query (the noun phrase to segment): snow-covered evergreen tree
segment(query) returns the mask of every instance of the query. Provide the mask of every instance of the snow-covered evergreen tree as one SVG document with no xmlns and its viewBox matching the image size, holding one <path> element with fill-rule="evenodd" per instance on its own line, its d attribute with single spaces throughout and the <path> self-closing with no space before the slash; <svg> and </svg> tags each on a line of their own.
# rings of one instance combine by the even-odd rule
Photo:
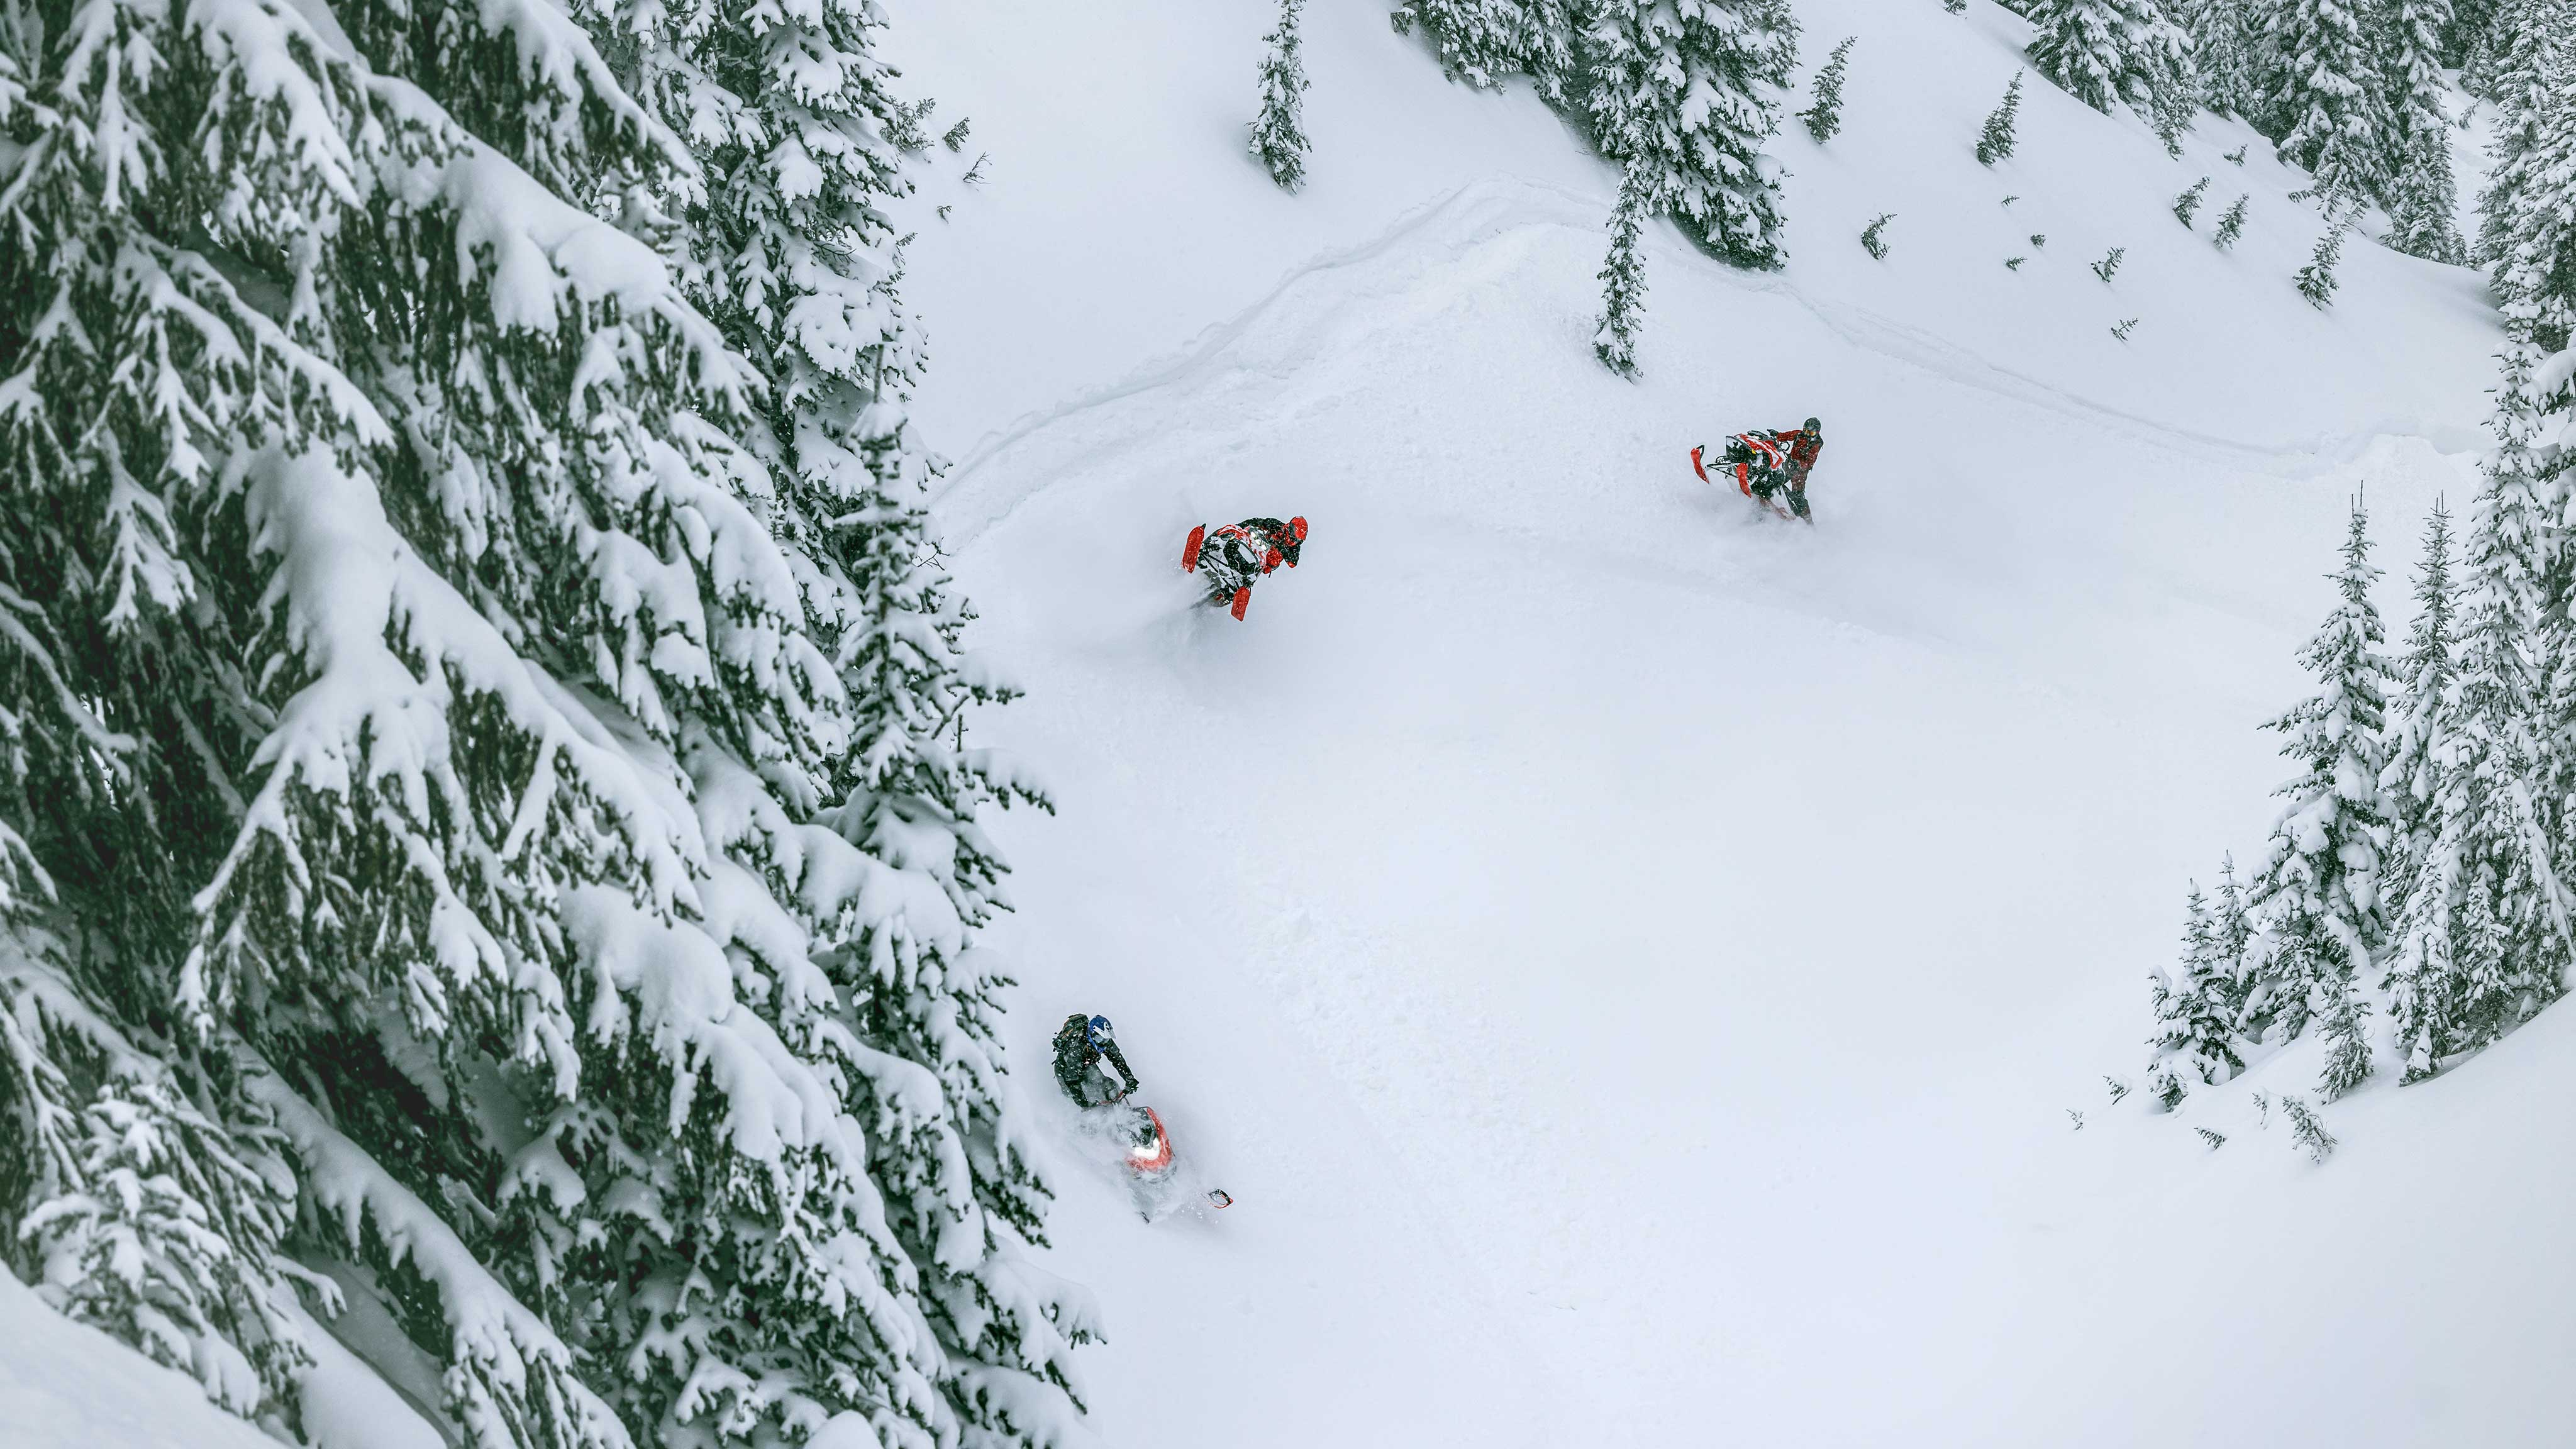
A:
<svg viewBox="0 0 2576 1449">
<path fill-rule="evenodd" d="M 2388 174 L 2395 124 L 2386 102 L 2377 50 L 2363 27 L 2364 13 L 2349 0 L 2278 0 L 2261 39 L 2256 73 L 2263 94 L 2259 110 L 2249 120 L 2276 143 L 2276 155 L 2283 163 L 2303 168 L 2315 178 L 2311 191 L 2329 213 L 2356 202 L 2377 199 Z"/>
<path fill-rule="evenodd" d="M 2400 751 L 2421 749 L 2420 763 L 2396 754 L 2389 766 L 2430 797 L 2392 801 L 2401 818 L 2413 811 L 2416 843 L 2384 981 L 2391 1029 L 2408 1081 L 2431 1075 L 2453 1057 L 2489 1043 L 2563 990 L 2569 956 L 2564 871 L 2563 815 L 2552 805 L 2554 764 L 2565 748 L 2548 720 L 2549 681 L 2556 669 L 2546 638 L 2562 629 L 2563 526 L 2547 462 L 2532 446 L 2537 419 L 2528 365 L 2518 354 L 2509 361 L 2496 420 L 2499 446 L 2488 466 L 2467 549 L 2467 584 L 2451 616 L 2451 667 L 2437 701 L 2408 700 L 2408 713 L 2424 717 L 2420 745 L 2399 734 Z"/>
<path fill-rule="evenodd" d="M 2176 197 L 2172 207 L 2173 215 L 2187 228 L 2192 227 L 2197 213 L 2212 183 L 2212 177 L 2205 176 Z"/>
<path fill-rule="evenodd" d="M 1840 128 L 1844 81 L 1847 71 L 1849 54 L 1856 42 L 1855 36 L 1845 38 L 1831 52 L 1827 63 L 1818 73 L 1813 82 L 1814 104 L 1797 114 L 1813 139 L 1820 144 L 1830 141 Z"/>
<path fill-rule="evenodd" d="M 1645 186 L 1633 166 L 1625 173 L 1611 224 L 1612 238 L 1605 262 L 1598 276 L 1603 288 L 1603 313 L 1596 329 L 1595 348 L 1599 360 L 1613 372 L 1632 379 L 1637 373 L 1634 348 L 1646 286 L 1640 242 L 1649 202 Z"/>
<path fill-rule="evenodd" d="M 44 106 L 0 106 L 0 360 L 5 684 L 50 689 L 6 828 L 50 887 L 0 966 L 3 1159 L 42 1164 L 9 1177 L 7 1248 L 59 1304 L 196 1373 L 218 1400 L 283 1429 L 335 1380 L 300 1373 L 304 1318 L 364 1293 L 409 1342 L 376 1344 L 447 1442 L 483 1447 L 795 1442 L 832 1426 L 882 1442 L 1046 1442 L 1077 1419 L 1066 1349 L 1090 1331 L 1085 1308 L 1018 1260 L 1042 1194 L 1000 1113 L 993 972 L 965 949 L 999 884 L 974 809 L 1017 784 L 1000 764 L 939 746 L 960 695 L 989 694 L 954 658 L 959 609 L 922 561 L 916 489 L 925 466 L 899 405 L 914 366 L 878 205 L 895 174 L 869 5 L 602 12 L 606 50 L 543 5 L 142 6 L 90 0 L 75 27 L 0 37 Z"/>
<path fill-rule="evenodd" d="M 1014 1441 L 1049 1437 L 1072 1413 L 1065 1349 L 1087 1333 L 1079 1304 L 1059 1300 L 1017 1255 L 1016 1242 L 1036 1238 L 1045 1195 L 1001 1106 L 995 1016 L 1002 979 L 970 943 L 1000 901 L 1000 865 L 976 820 L 988 804 L 1041 800 L 1004 762 L 945 740 L 964 709 L 1011 693 L 960 653 L 967 611 L 936 564 L 921 488 L 936 467 L 909 424 L 908 395 L 921 366 L 919 339 L 899 296 L 900 255 L 883 206 L 911 188 L 881 133 L 899 105 L 873 43 L 882 19 L 874 4 L 857 1 L 790 12 L 622 10 L 603 16 L 603 35 L 635 37 L 636 82 L 676 131 L 686 124 L 702 182 L 677 188 L 676 250 L 693 298 L 773 381 L 749 440 L 768 472 L 772 527 L 793 542 L 806 631 L 839 678 L 848 718 L 846 753 L 787 795 L 788 813 L 755 812 L 714 833 L 741 866 L 797 906 L 822 990 L 850 1004 L 837 1021 L 782 1019 L 782 1036 L 840 1044 L 835 1076 L 848 1111 L 872 1130 L 871 1172 L 931 1330 L 914 1352 L 945 1403 L 926 1418 Z M 872 878 L 873 905 L 814 892 L 818 830 L 845 841 Z M 708 113 L 741 118 L 725 133 L 697 124 Z M 786 54 L 826 67 L 810 75 L 775 63 Z M 746 788 L 719 769 L 699 790 Z"/>
<path fill-rule="evenodd" d="M 2015 147 L 2017 119 L 2022 91 L 2022 72 L 2017 71 L 1999 105 L 1984 121 L 1976 148 L 1976 155 L 1981 165 L 1990 166 L 2011 156 Z"/>
<path fill-rule="evenodd" d="M 2384 872 L 2384 894 L 2392 906 L 2403 898 L 2416 870 L 2427 857 L 2439 825 L 2435 804 L 2441 792 L 2441 708 L 2453 678 L 2454 597 L 2451 522 L 2447 508 L 2437 499 L 2427 524 L 2414 590 L 2415 613 L 2395 675 L 2399 688 L 2390 701 L 2381 785 L 2392 831 Z"/>
<path fill-rule="evenodd" d="M 1572 41 L 1576 11 L 1575 0 L 1405 0 L 1390 16 L 1400 34 L 1420 26 L 1437 48 L 1446 74 L 1476 87 L 1495 87 L 1509 74 L 1528 74 L 1550 100 L 1559 100 L 1572 73 Z"/>
<path fill-rule="evenodd" d="M 2159 1056 L 2149 1069 L 2152 1080 L 2161 1066 L 2172 1077 L 2173 1087 L 2157 1089 L 2169 1110 L 2194 1081 L 2210 1086 L 2232 1079 L 2245 1065 L 2235 1046 L 2237 963 L 2230 957 L 2228 931 L 2210 912 L 2208 902 L 2195 884 L 2189 891 L 2183 950 L 2178 978 L 2158 977 L 2153 984 L 2158 1031 L 2151 1042 Z"/>
<path fill-rule="evenodd" d="M 2395 250 L 2445 264 L 2459 265 L 2467 261 L 2467 249 L 2457 227 L 2458 197 L 2451 145 L 2443 127 L 2419 128 L 2408 138 L 2402 160 L 2386 189 L 2386 203 L 2392 223 L 2387 242 Z"/>
<path fill-rule="evenodd" d="M 1260 106 L 1250 126 L 1249 147 L 1281 188 L 1293 191 L 1302 183 L 1309 141 L 1302 128 L 1302 96 L 1309 84 L 1303 72 L 1298 25 L 1302 0 L 1280 0 L 1277 24 L 1265 39 L 1268 49 L 1259 71 Z"/>
<path fill-rule="evenodd" d="M 2191 40 L 2168 18 L 2158 0 L 2037 0 L 2028 13 L 2035 33 L 2028 53 L 2034 67 L 2045 78 L 2093 108 L 2107 113 L 2126 102 L 2142 117 L 2160 124 L 2171 118 L 2186 118 L 2197 103 Z"/>
<path fill-rule="evenodd" d="M 1776 161 L 1762 150 L 1776 131 L 1796 59 L 1797 23 L 1785 0 L 1603 0 L 1584 38 L 1585 104 L 1602 153 L 1637 173 L 1656 210 L 1678 217 L 1687 234 L 1733 265 L 1768 270 L 1785 262 L 1785 227 Z"/>
<path fill-rule="evenodd" d="M 2251 193 L 2242 195 L 2223 213 L 2213 233 L 2212 242 L 2219 250 L 2227 250 L 2241 237 L 2247 217 Z"/>
<path fill-rule="evenodd" d="M 2334 225 L 2314 246 L 2310 260 L 2295 274 L 2295 285 L 2301 296 L 2321 311 L 2328 308 L 2340 283 L 2335 271 L 2339 264 L 2345 231 L 2342 225 Z"/>
<path fill-rule="evenodd" d="M 2243 1012 L 2250 1031 L 2293 1038 L 2305 1031 L 2314 1002 L 2337 1011 L 2352 982 L 2366 977 L 2386 932 L 2378 891 L 2380 864 L 2389 840 L 2389 810 L 2380 790 L 2389 665 L 2379 652 L 2385 636 L 2370 591 L 2380 572 L 2370 563 L 2365 509 L 2355 500 L 2337 574 L 2338 604 L 2298 657 L 2317 683 L 2317 692 L 2268 726 L 2285 736 L 2282 753 L 2301 768 L 2278 792 L 2285 804 L 2251 893 L 2262 937 L 2254 948 L 2254 986 Z"/>
<path fill-rule="evenodd" d="M 2191 41 L 2202 103 L 2217 113 L 2243 118 L 2260 110 L 2262 92 L 2256 73 L 2260 27 L 2252 0 L 2183 0 L 2173 15 Z"/>
<path fill-rule="evenodd" d="M 2441 99 L 2447 88 L 2439 51 L 2451 23 L 2451 0 L 2391 0 L 2383 73 L 2390 98 L 2391 118 L 2389 176 L 2382 193 L 2392 221 L 2389 244 L 2397 250 L 2447 264 L 2460 264 L 2466 253 L 2456 225 L 2458 199 L 2451 155 L 2450 125 Z"/>
<path fill-rule="evenodd" d="M 2492 269 L 2493 285 L 2505 315 L 2508 334 L 2543 353 L 2556 353 L 2576 338 L 2576 88 L 2576 44 L 2553 55 L 2555 82 L 2527 113 L 2506 109 L 2507 126 L 2496 142 L 2497 168 L 2482 200 L 2481 250 Z"/>
</svg>

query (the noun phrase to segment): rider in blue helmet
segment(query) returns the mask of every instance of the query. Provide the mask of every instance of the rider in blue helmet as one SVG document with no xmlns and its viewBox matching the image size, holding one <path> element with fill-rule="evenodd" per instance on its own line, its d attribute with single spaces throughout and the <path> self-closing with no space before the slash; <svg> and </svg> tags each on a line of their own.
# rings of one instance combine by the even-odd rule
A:
<svg viewBox="0 0 2576 1449">
<path fill-rule="evenodd" d="M 1053 1040 L 1055 1071 L 1061 1086 L 1079 1107 L 1094 1107 L 1137 1090 L 1137 1080 L 1114 1039 L 1111 1023 L 1105 1016 L 1076 1013 L 1068 1017 Z M 1097 1066 L 1104 1056 L 1126 1082 L 1122 1090 Z"/>
</svg>

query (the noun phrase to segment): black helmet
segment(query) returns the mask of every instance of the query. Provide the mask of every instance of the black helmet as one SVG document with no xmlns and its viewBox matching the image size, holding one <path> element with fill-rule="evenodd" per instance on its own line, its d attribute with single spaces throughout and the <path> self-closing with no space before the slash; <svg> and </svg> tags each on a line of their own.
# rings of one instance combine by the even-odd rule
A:
<svg viewBox="0 0 2576 1449">
<path fill-rule="evenodd" d="M 1811 416 L 1804 422 L 1804 430 L 1811 434 L 1820 434 L 1821 428 L 1820 419 Z"/>
</svg>

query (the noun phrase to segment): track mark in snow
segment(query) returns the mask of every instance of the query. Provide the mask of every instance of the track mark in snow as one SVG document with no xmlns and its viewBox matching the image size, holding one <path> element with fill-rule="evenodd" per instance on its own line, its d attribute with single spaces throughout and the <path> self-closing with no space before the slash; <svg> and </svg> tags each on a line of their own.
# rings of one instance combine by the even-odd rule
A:
<svg viewBox="0 0 2576 1449">
<path fill-rule="evenodd" d="M 1563 229 L 1588 235 L 1597 230 L 1590 197 L 1521 178 L 1498 175 L 1461 186 L 1399 216 L 1375 237 L 1324 253 L 1284 275 L 1265 295 L 1231 317 L 1210 325 L 1183 347 L 1116 382 L 1031 414 L 984 438 L 955 468 L 935 501 L 955 547 L 968 546 L 1030 498 L 1078 469 L 1135 442 L 1136 434 L 1112 428 L 1009 483 L 1013 470 L 995 468 L 1031 441 L 1068 423 L 1144 396 L 1231 375 L 1287 380 L 1325 351 L 1321 346 L 1289 347 L 1260 362 L 1236 356 L 1272 322 L 1291 335 L 1329 331 L 1335 321 L 1351 319 L 1362 300 L 1403 294 L 1514 232 Z M 1987 359 L 1955 343 L 1861 307 L 1823 301 L 1783 278 L 1747 276 L 1667 244 L 1658 250 L 1665 265 L 1680 261 L 1747 294 L 1779 296 L 1804 309 L 1846 345 L 1958 385 L 2117 431 L 2147 444 L 2289 478 L 2332 472 L 2384 439 L 2420 439 L 2444 456 L 2476 453 L 2484 447 L 2477 428 L 2393 424 L 2284 443 L 2255 442 L 2167 422 L 2102 402 Z M 1370 285 L 1360 276 L 1371 263 L 1400 258 L 1419 240 L 1423 248 L 1391 285 Z M 1287 305 L 1316 286 L 1345 279 L 1346 289 L 1292 315 Z M 1376 331 L 1389 320 L 1374 312 L 1359 319 L 1363 331 Z"/>
</svg>

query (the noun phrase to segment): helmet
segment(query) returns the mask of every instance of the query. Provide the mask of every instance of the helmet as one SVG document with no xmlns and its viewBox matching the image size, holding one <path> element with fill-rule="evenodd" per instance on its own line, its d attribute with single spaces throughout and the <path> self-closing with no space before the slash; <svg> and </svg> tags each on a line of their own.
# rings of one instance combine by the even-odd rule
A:
<svg viewBox="0 0 2576 1449">
<path fill-rule="evenodd" d="M 1308 534 L 1308 522 L 1303 516 L 1297 516 L 1290 519 L 1287 527 L 1290 543 L 1302 544 Z"/>
<path fill-rule="evenodd" d="M 1105 1016 L 1095 1015 L 1090 1017 L 1086 1025 L 1086 1039 L 1089 1045 L 1095 1049 L 1103 1048 L 1111 1041 L 1113 1034 L 1112 1024 Z"/>
<path fill-rule="evenodd" d="M 1804 431 L 1813 434 L 1820 434 L 1821 428 L 1820 419 L 1811 416 L 1804 422 Z"/>
</svg>

